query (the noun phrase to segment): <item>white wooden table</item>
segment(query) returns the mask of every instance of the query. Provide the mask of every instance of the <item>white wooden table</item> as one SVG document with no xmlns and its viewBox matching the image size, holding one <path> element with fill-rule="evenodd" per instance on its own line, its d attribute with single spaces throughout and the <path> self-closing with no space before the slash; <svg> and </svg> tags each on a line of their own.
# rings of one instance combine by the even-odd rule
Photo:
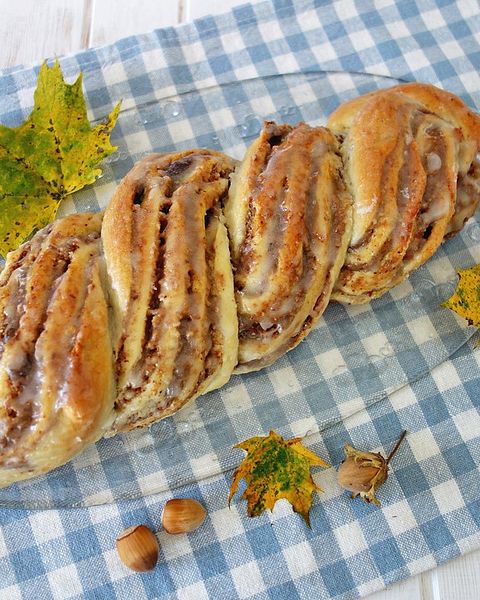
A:
<svg viewBox="0 0 480 600">
<path fill-rule="evenodd" d="M 149 31 L 153 29 L 189 21 L 205 15 L 223 12 L 236 5 L 241 4 L 242 0 L 127 0 L 15 0 L 0 0 L 0 68 L 20 64 L 39 63 L 45 58 L 74 52 L 88 47 L 106 44 L 128 35 Z M 387 590 L 370 596 L 370 600 L 480 600 L 480 550 L 396 585 Z"/>
</svg>

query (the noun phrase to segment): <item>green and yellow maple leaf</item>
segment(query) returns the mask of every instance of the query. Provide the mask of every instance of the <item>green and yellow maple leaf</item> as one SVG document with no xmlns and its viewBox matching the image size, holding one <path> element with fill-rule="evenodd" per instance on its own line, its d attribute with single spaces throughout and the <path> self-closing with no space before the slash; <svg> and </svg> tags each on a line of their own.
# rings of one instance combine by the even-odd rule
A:
<svg viewBox="0 0 480 600">
<path fill-rule="evenodd" d="M 470 325 L 480 327 L 480 264 L 470 268 L 458 271 L 459 281 L 456 289 L 454 293 L 443 305 L 457 313 L 460 316 L 466 319 Z"/>
<path fill-rule="evenodd" d="M 284 498 L 289 501 L 295 512 L 299 513 L 310 527 L 309 513 L 314 491 L 323 491 L 314 483 L 309 469 L 314 466 L 329 467 L 326 462 L 307 448 L 302 445 L 301 438 L 286 440 L 274 431 L 270 431 L 269 435 L 253 437 L 235 446 L 246 451 L 247 455 L 234 473 L 229 496 L 229 503 L 236 492 L 241 478 L 245 479 L 247 486 L 241 498 L 247 500 L 247 511 L 249 516 L 254 517 L 262 514 L 265 509 L 272 510 L 277 500 Z"/>
<path fill-rule="evenodd" d="M 64 197 L 94 182 L 101 173 L 98 163 L 117 149 L 110 144 L 109 138 L 120 111 L 120 102 L 101 123 L 92 128 L 88 120 L 85 101 L 82 90 L 82 73 L 73 84 L 65 83 L 59 62 L 57 60 L 51 68 L 45 62 L 40 69 L 34 99 L 34 107 L 28 119 L 18 127 L 12 128 L 0 125 L 0 254 L 5 256 L 7 252 L 19 246 L 34 231 L 43 227 L 55 218 L 60 203 Z"/>
</svg>

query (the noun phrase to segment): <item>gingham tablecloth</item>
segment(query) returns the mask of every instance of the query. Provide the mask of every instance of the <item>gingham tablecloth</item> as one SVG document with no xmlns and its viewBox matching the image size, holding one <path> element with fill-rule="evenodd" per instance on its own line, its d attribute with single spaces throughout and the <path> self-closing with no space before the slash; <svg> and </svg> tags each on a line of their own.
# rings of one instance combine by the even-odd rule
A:
<svg viewBox="0 0 480 600">
<path fill-rule="evenodd" d="M 480 224 L 476 218 L 405 283 L 366 307 L 347 308 L 333 304 L 306 341 L 266 371 L 232 379 L 230 384 L 148 431 L 104 440 L 49 476 L 0 491 L 0 598 L 102 598 L 283 599 L 356 598 L 480 546 L 480 357 L 471 328 L 438 304 L 453 290 L 455 269 L 480 262 Z M 91 119 L 100 119 L 120 97 L 124 105 L 114 137 L 120 151 L 109 160 L 103 179 L 65 204 L 62 212 L 96 210 L 105 205 L 116 183 L 140 156 L 148 152 L 201 146 L 221 149 L 239 158 L 258 132 L 263 118 L 320 124 L 340 102 L 363 92 L 404 81 L 430 82 L 461 95 L 470 106 L 480 108 L 480 9 L 476 1 L 373 2 L 287 0 L 242 6 L 225 15 L 126 39 L 98 50 L 89 50 L 60 60 L 68 78 L 83 69 Z M 229 510 L 227 498 L 233 468 L 243 456 L 232 445 L 252 435 L 267 434 L 271 427 L 285 435 L 306 435 L 305 443 L 336 467 L 342 461 L 344 443 L 387 453 L 403 428 L 409 433 L 392 466 L 391 476 L 379 493 L 382 508 L 351 500 L 336 484 L 334 468 L 314 473 L 315 480 L 326 492 L 316 496 L 311 513 L 312 530 L 281 501 L 273 512 L 251 520 L 238 496 Z M 171 497 L 197 497 L 209 510 L 205 525 L 189 535 L 172 536 L 160 531 L 161 554 L 157 569 L 141 576 L 125 569 L 115 553 L 115 538 L 125 527 L 142 522 L 158 530 L 162 506 Z M 37 70 L 19 67 L 0 73 L 0 122 L 14 126 L 30 111 Z"/>
</svg>

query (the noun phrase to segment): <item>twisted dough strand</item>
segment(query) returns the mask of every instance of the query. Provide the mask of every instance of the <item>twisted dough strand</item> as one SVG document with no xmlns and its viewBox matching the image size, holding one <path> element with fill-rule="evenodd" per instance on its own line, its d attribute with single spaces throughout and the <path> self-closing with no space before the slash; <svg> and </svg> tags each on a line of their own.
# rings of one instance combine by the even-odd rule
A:
<svg viewBox="0 0 480 600">
<path fill-rule="evenodd" d="M 169 155 L 153 155 L 137 164 L 119 186 L 106 211 L 102 229 L 104 248 L 113 295 L 118 332 L 115 350 L 118 390 L 115 408 L 116 416 L 111 433 L 147 425 L 176 411 L 187 401 L 226 383 L 237 361 L 238 346 L 237 319 L 228 246 L 228 239 L 219 204 L 228 192 L 229 176 L 234 168 L 234 162 L 222 154 L 206 150 L 193 150 Z"/>
<path fill-rule="evenodd" d="M 101 214 L 67 216 L 47 227 L 16 251 L 10 254 L 0 280 L 0 394 L 0 486 L 46 472 L 70 459 L 87 445 L 96 441 L 107 430 L 112 419 L 112 408 L 115 391 L 105 274 L 100 239 Z"/>
<path fill-rule="evenodd" d="M 431 256 L 445 238 L 459 231 L 480 201 L 480 118 L 454 96 L 428 85 L 410 84 L 368 94 L 340 106 L 329 119 L 328 129 L 300 124 L 295 127 L 267 122 L 240 165 L 223 154 L 208 150 L 196 150 L 148 157 L 138 163 L 119 185 L 104 215 L 71 215 L 50 225 L 9 256 L 0 278 L 0 487 L 52 470 L 101 437 L 149 424 L 171 414 L 192 399 L 226 383 L 235 368 L 238 372 L 263 368 L 299 342 L 317 322 L 331 298 L 350 303 L 363 303 L 386 292 Z"/>
<path fill-rule="evenodd" d="M 225 210 L 227 225 L 231 234 L 232 261 L 234 268 L 240 343 L 238 373 L 262 368 L 299 343 L 324 311 L 345 256 L 351 234 L 352 206 L 341 175 L 340 148 L 335 136 L 325 128 L 312 128 L 302 123 L 296 127 L 266 122 L 258 139 L 252 145 L 234 176 Z"/>
<path fill-rule="evenodd" d="M 342 150 L 345 166 L 345 179 L 353 200 L 353 232 L 344 265 L 332 295 L 332 299 L 352 303 L 364 303 L 385 293 L 428 259 L 447 236 L 457 232 L 475 211 L 480 196 L 479 163 L 476 157 L 479 149 L 480 119 L 453 95 L 428 85 L 406 84 L 363 96 L 341 105 L 329 118 L 328 126 L 343 138 Z"/>
</svg>

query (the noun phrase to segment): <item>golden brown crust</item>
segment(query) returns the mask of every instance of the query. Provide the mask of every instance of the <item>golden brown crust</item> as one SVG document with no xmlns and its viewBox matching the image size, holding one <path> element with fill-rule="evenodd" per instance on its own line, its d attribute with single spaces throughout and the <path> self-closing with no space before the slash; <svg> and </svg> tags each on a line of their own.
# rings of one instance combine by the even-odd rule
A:
<svg viewBox="0 0 480 600">
<path fill-rule="evenodd" d="M 444 120 L 461 129 L 465 139 L 475 140 L 477 144 L 480 143 L 480 119 L 478 114 L 469 109 L 463 101 L 457 96 L 430 84 L 416 83 L 407 83 L 368 93 L 341 104 L 329 117 L 328 124 L 333 130 L 344 133 L 349 130 L 356 116 L 372 98 L 379 98 L 384 95 L 388 97 L 397 96 L 414 101 L 429 112 L 438 116 Z"/>
<path fill-rule="evenodd" d="M 397 284 L 432 255 L 447 235 L 459 230 L 475 210 L 480 198 L 480 194 L 475 191 L 478 171 L 473 162 L 480 147 L 480 119 L 459 98 L 432 86 L 420 84 L 407 84 L 365 95 L 342 105 L 329 117 L 328 126 L 343 137 L 342 151 L 345 165 L 346 181 L 353 198 L 353 233 L 346 259 L 332 295 L 334 299 L 351 303 L 363 303 L 381 295 Z"/>
<path fill-rule="evenodd" d="M 325 128 L 311 128 L 304 124 L 293 127 L 266 122 L 258 139 L 252 145 L 234 176 L 225 211 L 230 237 L 239 320 L 239 372 L 260 369 L 300 342 L 322 313 L 328 302 L 331 290 L 343 261 L 351 230 L 351 201 L 345 190 L 341 176 L 341 163 L 337 139 Z"/>
</svg>

